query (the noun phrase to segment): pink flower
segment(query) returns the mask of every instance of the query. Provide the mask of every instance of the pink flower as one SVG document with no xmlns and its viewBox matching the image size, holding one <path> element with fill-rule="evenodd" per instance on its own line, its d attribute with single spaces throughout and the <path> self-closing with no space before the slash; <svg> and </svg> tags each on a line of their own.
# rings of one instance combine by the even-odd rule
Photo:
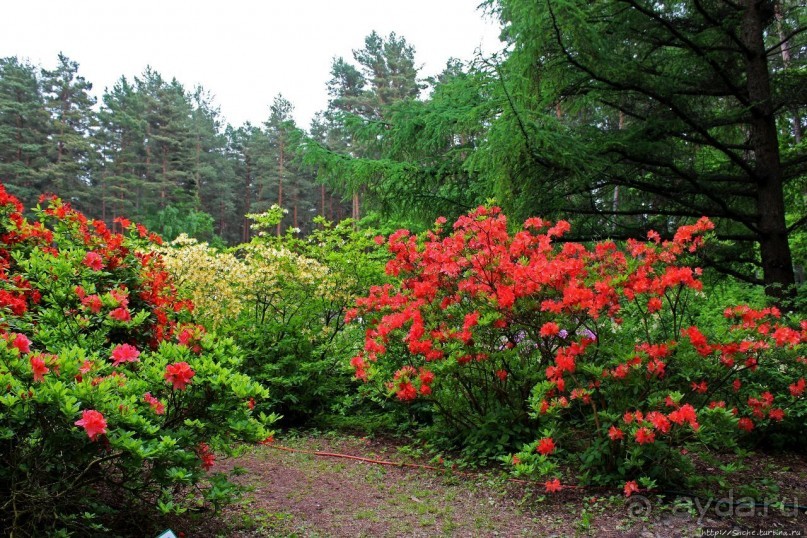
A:
<svg viewBox="0 0 807 538">
<path fill-rule="evenodd" d="M 195 373 L 190 367 L 188 363 L 183 361 L 183 362 L 174 363 L 167 366 L 164 377 L 166 381 L 172 384 L 174 389 L 179 390 L 184 390 L 189 383 L 192 377 L 194 377 Z"/>
<path fill-rule="evenodd" d="M 151 394 L 152 393 L 148 392 L 144 394 L 143 398 L 145 402 L 149 403 L 155 414 L 159 415 L 163 415 L 165 412 L 165 405 Z"/>
<path fill-rule="evenodd" d="M 103 260 L 101 256 L 97 252 L 89 251 L 85 256 L 82 263 L 86 266 L 95 271 L 100 271 L 103 267 Z"/>
<path fill-rule="evenodd" d="M 17 348 L 21 354 L 30 353 L 30 347 L 31 341 L 23 334 L 17 333 L 11 343 L 11 346 Z"/>
<path fill-rule="evenodd" d="M 107 424 L 103 415 L 99 412 L 95 410 L 84 410 L 82 413 L 82 418 L 74 423 L 75 425 L 83 427 L 91 440 L 94 441 L 98 436 L 107 433 Z"/>
<path fill-rule="evenodd" d="M 81 302 L 83 307 L 89 308 L 92 312 L 98 314 L 101 310 L 102 306 L 102 302 L 101 298 L 97 295 L 90 295 L 82 298 Z"/>
<path fill-rule="evenodd" d="M 131 316 L 129 310 L 125 307 L 120 307 L 115 309 L 110 312 L 110 317 L 118 321 L 126 322 L 131 320 Z"/>
<path fill-rule="evenodd" d="M 115 367 L 125 362 L 139 362 L 139 358 L 140 353 L 137 348 L 128 344 L 120 344 L 114 348 L 111 354 L 111 358 Z"/>
</svg>

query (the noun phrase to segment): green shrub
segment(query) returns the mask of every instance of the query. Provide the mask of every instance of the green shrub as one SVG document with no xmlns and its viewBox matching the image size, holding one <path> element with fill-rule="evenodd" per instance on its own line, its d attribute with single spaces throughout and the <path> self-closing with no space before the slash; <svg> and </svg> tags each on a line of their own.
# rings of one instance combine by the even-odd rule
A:
<svg viewBox="0 0 807 538">
<path fill-rule="evenodd" d="M 283 416 L 282 424 L 288 426 L 328 426 L 330 422 L 343 426 L 362 420 L 352 415 L 366 411 L 368 404 L 375 411 L 381 411 L 371 398 L 358 398 L 348 358 L 364 345 L 361 327 L 345 324 L 345 312 L 370 285 L 382 281 L 384 253 L 380 253 L 371 230 L 357 230 L 349 220 L 335 225 L 320 219 L 316 221 L 317 228 L 307 237 L 299 238 L 291 231 L 278 238 L 273 232 L 282 211 L 275 207 L 264 214 L 252 215 L 258 235 L 249 243 L 224 251 L 181 237 L 171 245 L 160 249 L 169 269 L 190 293 L 198 307 L 198 321 L 233 337 L 246 354 L 243 370 L 268 388 L 271 396 L 260 405 Z"/>
<path fill-rule="evenodd" d="M 274 418 L 253 416 L 253 403 L 267 397 L 266 390 L 241 372 L 241 353 L 232 340 L 219 338 L 187 323 L 192 303 L 176 299 L 176 290 L 158 256 L 142 252 L 157 237 L 121 219 L 128 236 L 111 233 L 101 221 L 90 221 L 55 198 L 43 210 L 37 209 L 38 221 L 30 222 L 22 217 L 20 204 L 0 188 L 0 472 L 0 526 L 18 536 L 60 530 L 98 532 L 115 512 L 152 508 L 164 513 L 179 513 L 208 499 L 217 504 L 222 501 L 222 491 L 232 491 L 223 476 L 209 473 L 218 455 L 231 453 L 234 441 L 261 441 L 269 435 L 266 427 Z"/>
<path fill-rule="evenodd" d="M 608 240 L 589 247 L 571 242 L 554 244 L 569 228 L 568 223 L 528 219 L 521 230 L 511 234 L 500 209 L 480 207 L 444 231 L 444 219 L 421 238 L 401 229 L 386 241 L 392 257 L 386 268 L 401 283 L 373 287 L 348 315 L 366 329 L 365 348 L 351 360 L 358 377 L 386 387 L 400 402 L 431 402 L 447 437 L 470 454 L 485 457 L 517 447 L 529 430 L 533 439 L 514 457 L 506 457 L 518 474 L 551 477 L 546 489 L 558 490 L 559 461 L 571 462 L 584 483 L 612 484 L 627 480 L 628 493 L 638 484 L 678 484 L 691 476 L 693 453 L 701 449 L 724 449 L 751 444 L 768 435 L 789 435 L 791 445 L 804 434 L 807 415 L 805 397 L 807 322 L 771 307 L 759 309 L 734 304 L 711 316 L 698 312 L 704 303 L 700 270 L 686 265 L 688 255 L 701 247 L 712 226 L 707 218 L 681 228 L 667 241 L 650 231 L 647 242 L 629 241 L 623 250 Z"/>
</svg>

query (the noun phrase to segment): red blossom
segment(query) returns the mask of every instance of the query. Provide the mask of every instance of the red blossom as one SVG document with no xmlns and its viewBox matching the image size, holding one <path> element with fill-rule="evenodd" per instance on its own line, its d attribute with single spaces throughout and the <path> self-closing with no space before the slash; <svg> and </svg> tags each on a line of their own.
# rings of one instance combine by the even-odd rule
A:
<svg viewBox="0 0 807 538">
<path fill-rule="evenodd" d="M 666 363 L 661 360 L 661 359 L 655 358 L 648 363 L 647 368 L 648 372 L 662 379 L 665 375 Z"/>
<path fill-rule="evenodd" d="M 648 313 L 654 313 L 662 309 L 663 305 L 661 299 L 657 297 L 653 297 L 647 301 L 647 309 Z"/>
<path fill-rule="evenodd" d="M 556 478 L 545 482 L 545 491 L 548 493 L 553 493 L 561 491 L 563 487 L 559 479 Z"/>
<path fill-rule="evenodd" d="M 172 384 L 173 388 L 177 390 L 184 390 L 191 381 L 195 374 L 188 363 L 183 361 L 167 365 L 164 377 L 167 382 Z"/>
<path fill-rule="evenodd" d="M 609 438 L 613 441 L 620 440 L 624 438 L 624 432 L 620 429 L 615 426 L 611 426 L 608 432 Z"/>
<path fill-rule="evenodd" d="M 548 322 L 543 324 L 539 332 L 540 336 L 545 337 L 551 337 L 556 335 L 560 333 L 560 328 L 558 324 L 554 322 Z"/>
<path fill-rule="evenodd" d="M 636 481 L 627 481 L 624 486 L 623 492 L 626 497 L 630 497 L 634 493 L 639 493 L 640 489 Z"/>
<path fill-rule="evenodd" d="M 551 437 L 547 437 L 541 439 L 538 444 L 536 450 L 541 454 L 546 456 L 551 454 L 555 451 L 556 447 L 555 443 Z"/>
<path fill-rule="evenodd" d="M 434 373 L 428 370 L 421 368 L 419 374 L 419 378 L 421 383 L 429 385 L 434 381 L 435 377 Z"/>
<path fill-rule="evenodd" d="M 82 263 L 94 271 L 101 271 L 104 265 L 102 256 L 95 251 L 90 251 L 86 253 Z"/>
<path fill-rule="evenodd" d="M 646 427 L 641 427 L 636 431 L 635 435 L 635 439 L 637 443 L 642 444 L 652 444 L 655 440 L 655 435 L 652 430 L 651 430 Z"/>
<path fill-rule="evenodd" d="M 128 344 L 120 344 L 113 349 L 111 353 L 111 358 L 115 367 L 125 362 L 139 362 L 139 357 L 140 353 L 137 348 Z"/>
<path fill-rule="evenodd" d="M 84 410 L 82 413 L 82 418 L 74 423 L 75 425 L 83 427 L 90 439 L 90 440 L 95 441 L 98 436 L 107 433 L 107 423 L 102 413 L 96 410 Z"/>
<path fill-rule="evenodd" d="M 807 384 L 804 377 L 801 377 L 797 382 L 792 384 L 788 387 L 790 392 L 793 397 L 799 397 L 805 392 L 805 388 L 807 388 Z"/>
<path fill-rule="evenodd" d="M 37 354 L 32 356 L 29 358 L 30 364 L 32 369 L 34 382 L 40 382 L 44 381 L 44 375 L 50 371 L 46 365 L 41 355 Z"/>
<path fill-rule="evenodd" d="M 406 381 L 400 383 L 396 392 L 396 396 L 402 401 L 411 401 L 417 398 L 417 391 L 411 382 Z"/>
<path fill-rule="evenodd" d="M 215 454 L 211 451 L 209 446 L 205 443 L 200 443 L 198 448 L 197 453 L 201 461 L 202 468 L 206 471 L 211 469 L 215 463 Z"/>
<path fill-rule="evenodd" d="M 691 383 L 691 387 L 693 391 L 701 394 L 705 394 L 708 390 L 708 386 L 706 382 L 707 381 L 702 381 L 698 383 L 694 382 Z"/>
<path fill-rule="evenodd" d="M 102 302 L 101 298 L 97 295 L 89 295 L 81 299 L 82 306 L 87 308 L 94 313 L 100 313 L 102 306 Z"/>
<path fill-rule="evenodd" d="M 23 334 L 17 332 L 11 342 L 11 346 L 15 348 L 22 354 L 30 353 L 30 347 L 31 341 Z"/>
<path fill-rule="evenodd" d="M 165 405 L 159 400 L 156 397 L 152 396 L 150 392 L 144 394 L 143 398 L 145 402 L 149 403 L 153 411 L 158 415 L 163 415 L 165 412 Z"/>
<path fill-rule="evenodd" d="M 749 417 L 744 417 L 739 419 L 738 425 L 739 429 L 749 432 L 754 429 L 754 423 Z"/>
<path fill-rule="evenodd" d="M 654 411 L 649 413 L 648 412 L 646 419 L 653 424 L 653 427 L 658 431 L 662 433 L 669 433 L 671 425 L 668 417 L 661 413 Z"/>
<path fill-rule="evenodd" d="M 131 315 L 127 307 L 118 307 L 110 312 L 109 315 L 111 318 L 121 322 L 126 322 L 131 321 Z"/>
</svg>

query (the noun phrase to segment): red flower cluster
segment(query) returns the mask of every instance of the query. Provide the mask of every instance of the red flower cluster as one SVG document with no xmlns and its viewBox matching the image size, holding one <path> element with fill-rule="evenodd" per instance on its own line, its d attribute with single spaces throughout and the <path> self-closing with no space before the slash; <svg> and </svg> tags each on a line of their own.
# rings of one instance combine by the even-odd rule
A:
<svg viewBox="0 0 807 538">
<path fill-rule="evenodd" d="M 160 415 L 165 414 L 165 405 L 159 400 L 153 396 L 152 396 L 150 392 L 146 392 L 143 397 L 144 401 L 150 405 L 155 414 Z"/>
<path fill-rule="evenodd" d="M 83 427 L 90 439 L 90 440 L 95 441 L 98 436 L 107 433 L 107 423 L 102 413 L 95 410 L 84 410 L 82 413 L 82 418 L 74 423 L 75 425 Z"/>
<path fill-rule="evenodd" d="M 191 381 L 195 374 L 188 363 L 183 361 L 167 365 L 164 377 L 167 382 L 172 384 L 173 388 L 177 390 L 184 390 Z"/>
<path fill-rule="evenodd" d="M 705 333 L 699 326 L 686 326 L 688 291 L 701 292 L 700 269 L 686 266 L 682 257 L 698 249 L 713 225 L 706 217 L 679 229 L 669 241 L 650 231 L 647 241 L 628 241 L 624 251 L 608 240 L 590 247 L 572 242 L 554 243 L 570 229 L 568 223 L 529 219 L 520 230 L 510 234 L 505 217 L 498 208 L 481 207 L 458 219 L 451 230 L 440 226 L 418 238 L 405 230 L 396 231 L 385 243 L 391 256 L 386 272 L 399 278 L 400 284 L 373 287 L 346 316 L 347 322 L 358 319 L 366 328 L 363 350 L 350 359 L 358 378 L 368 380 L 368 364 L 385 359 L 395 366 L 373 370 L 397 372 L 387 386 L 401 400 L 410 401 L 431 390 L 431 379 L 425 384 L 418 379 L 418 370 L 437 360 L 444 362 L 435 371 L 453 376 L 434 388 L 457 386 L 452 380 L 463 378 L 457 394 L 473 400 L 478 391 L 494 399 L 498 391 L 516 390 L 523 377 L 530 377 L 538 418 L 561 428 L 565 419 L 586 421 L 580 430 L 613 440 L 610 450 L 635 450 L 637 445 L 674 445 L 700 429 L 699 416 L 707 407 L 730 409 L 739 419 L 740 429 L 751 430 L 755 420 L 780 421 L 791 416 L 785 398 L 800 398 L 807 389 L 802 348 L 807 339 L 807 321 L 796 327 L 788 324 L 776 308 L 753 309 L 742 305 L 727 309 L 724 315 L 733 324 L 726 333 Z M 555 442 L 546 437 L 537 443 L 538 452 L 552 453 Z M 600 423 L 605 412 L 623 416 L 624 424 Z M 626 495 L 639 490 L 635 482 L 626 484 Z M 628 395 L 643 395 L 644 401 L 633 402 Z M 776 393 L 776 406 L 764 396 Z M 777 372 L 775 376 L 756 376 L 760 372 Z"/>
<path fill-rule="evenodd" d="M 115 367 L 125 362 L 139 362 L 139 358 L 140 353 L 137 348 L 128 344 L 120 344 L 113 349 L 111 353 L 111 358 Z"/>
<path fill-rule="evenodd" d="M 538 445 L 536 449 L 539 453 L 546 456 L 552 454 L 555 450 L 556 447 L 554 441 L 551 437 L 547 437 L 540 440 Z"/>
<path fill-rule="evenodd" d="M 34 382 L 40 382 L 44 381 L 44 375 L 50 371 L 46 365 L 41 355 L 32 355 L 29 360 L 33 374 Z"/>
<path fill-rule="evenodd" d="M 209 446 L 205 443 L 200 443 L 197 452 L 202 463 L 202 468 L 207 471 L 211 469 L 214 465 L 215 461 L 215 454 L 211 451 Z"/>
<path fill-rule="evenodd" d="M 392 382 L 388 384 L 388 388 L 394 391 L 397 398 L 402 401 L 411 401 L 417 398 L 418 394 L 426 396 L 432 393 L 431 384 L 434 380 L 434 373 L 422 367 L 418 370 L 411 366 L 405 366 L 396 372 Z M 420 386 L 416 389 L 415 383 Z"/>
<path fill-rule="evenodd" d="M 190 348 L 194 353 L 199 354 L 202 350 L 201 341 L 206 332 L 205 328 L 200 325 L 182 325 L 177 330 L 177 342 L 182 346 Z"/>
<path fill-rule="evenodd" d="M 390 235 L 387 246 L 393 257 L 387 264 L 388 274 L 404 277 L 398 291 L 390 285 L 373 287 L 368 296 L 357 301 L 357 308 L 347 314 L 348 322 L 360 314 L 371 322 L 366 334 L 364 350 L 351 360 L 358 378 L 366 379 L 366 361 L 374 361 L 386 353 L 392 335 L 402 334 L 410 354 L 428 361 L 452 358 L 460 364 L 469 364 L 479 352 L 452 352 L 458 342 L 464 348 L 474 348 L 474 333 L 480 324 L 481 312 L 475 308 L 463 315 L 460 325 L 452 326 L 444 320 L 439 328 L 427 329 L 433 312 L 443 312 L 455 305 L 487 303 L 498 315 L 491 322 L 494 327 L 503 328 L 513 322 L 513 310 L 520 301 L 536 301 L 541 311 L 549 315 L 568 315 L 573 319 L 610 317 L 617 318 L 624 300 L 644 295 L 650 300 L 662 298 L 668 290 L 681 286 L 701 289 L 696 270 L 671 265 L 680 254 L 698 245 L 702 234 L 714 227 L 706 218 L 680 230 L 673 241 L 645 243 L 630 242 L 629 254 L 640 263 L 634 269 L 613 242 L 604 242 L 589 250 L 580 244 L 566 243 L 558 250 L 551 243 L 570 229 L 569 223 L 529 219 L 519 233 L 509 234 L 505 217 L 498 208 L 482 207 L 458 219 L 452 231 L 443 236 L 430 231 L 423 243 L 404 229 Z M 595 340 L 587 335 L 563 346 L 564 339 L 553 339 L 554 363 L 547 368 L 546 375 L 561 392 L 565 390 L 566 376 L 575 373 L 577 360 Z M 535 338 L 550 339 L 561 334 L 560 323 L 545 318 Z M 659 352 L 647 370 L 659 377 L 663 377 L 665 364 Z M 403 384 L 398 392 L 407 399 L 417 395 L 411 388 Z M 660 309 L 658 301 L 652 300 L 651 311 Z M 667 264 L 661 274 L 655 269 L 659 263 Z M 615 372 L 617 377 L 627 374 L 623 367 Z M 508 341 L 505 347 L 510 350 L 514 344 Z"/>
<path fill-rule="evenodd" d="M 626 497 L 630 497 L 634 493 L 639 493 L 640 489 L 636 481 L 629 481 L 625 483 L 623 491 Z"/>
</svg>

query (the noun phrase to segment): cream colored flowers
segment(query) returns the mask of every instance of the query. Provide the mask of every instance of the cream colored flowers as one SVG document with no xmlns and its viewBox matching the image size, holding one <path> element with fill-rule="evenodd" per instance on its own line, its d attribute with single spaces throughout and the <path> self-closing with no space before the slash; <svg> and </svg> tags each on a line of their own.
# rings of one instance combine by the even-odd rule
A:
<svg viewBox="0 0 807 538">
<path fill-rule="evenodd" d="M 289 299 L 288 293 L 292 288 L 302 296 L 322 298 L 332 296 L 340 287 L 329 274 L 328 268 L 316 261 L 296 254 L 284 248 L 278 248 L 260 243 L 252 243 L 241 245 L 229 251 L 220 251 L 183 234 L 169 244 L 155 249 L 162 255 L 166 269 L 174 276 L 179 286 L 189 293 L 201 317 L 201 322 L 211 328 L 219 327 L 227 318 L 236 319 L 246 308 L 255 309 L 269 308 Z"/>
</svg>

